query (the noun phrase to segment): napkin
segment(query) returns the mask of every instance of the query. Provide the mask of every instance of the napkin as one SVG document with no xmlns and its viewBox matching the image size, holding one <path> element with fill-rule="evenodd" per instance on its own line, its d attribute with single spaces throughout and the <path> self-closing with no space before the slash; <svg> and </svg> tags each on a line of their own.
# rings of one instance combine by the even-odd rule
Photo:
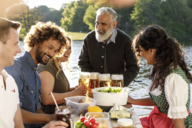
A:
<svg viewBox="0 0 192 128">
<path fill-rule="evenodd" d="M 141 124 L 141 122 L 137 114 L 136 114 L 134 109 L 132 108 L 131 107 L 131 111 L 133 122 L 136 127 L 137 128 L 143 128 Z"/>
<path fill-rule="evenodd" d="M 126 108 L 122 106 L 115 104 L 110 110 L 109 112 L 111 116 L 111 118 L 130 118 L 131 115 L 129 110 Z"/>
</svg>

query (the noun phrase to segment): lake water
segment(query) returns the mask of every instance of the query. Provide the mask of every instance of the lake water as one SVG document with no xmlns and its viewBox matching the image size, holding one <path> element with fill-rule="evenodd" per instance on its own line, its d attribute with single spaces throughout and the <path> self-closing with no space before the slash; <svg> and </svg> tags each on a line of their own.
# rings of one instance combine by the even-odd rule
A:
<svg viewBox="0 0 192 128">
<path fill-rule="evenodd" d="M 135 80 L 142 81 L 138 83 L 138 82 L 133 83 L 133 82 L 129 85 L 130 95 L 131 96 L 134 98 L 143 98 L 148 96 L 148 94 L 146 90 L 146 87 L 151 83 L 149 79 L 148 80 L 149 71 L 151 67 L 152 66 L 147 65 L 144 59 L 142 59 L 140 65 L 140 70 L 138 75 Z M 74 41 L 72 45 L 72 52 L 68 67 L 71 71 L 71 73 L 64 69 L 64 71 L 69 80 L 71 87 L 73 87 L 77 85 L 78 83 L 78 75 L 80 71 L 80 69 L 77 64 L 78 63 L 78 59 L 82 45 L 82 41 Z M 148 115 L 152 109 L 154 107 L 144 106 L 137 106 L 135 105 L 133 106 L 136 112 L 139 116 Z M 188 58 L 191 62 L 189 63 L 190 67 L 190 71 L 192 74 L 192 42 L 188 43 L 183 44 L 183 47 L 188 56 Z M 24 43 L 20 41 L 20 45 L 23 52 L 17 55 L 18 56 L 19 56 L 23 55 L 24 51 L 24 47 L 23 49 Z M 191 100 L 191 104 L 190 108 L 192 111 L 192 102 Z M 191 85 L 191 93 L 192 91 L 192 83 Z M 65 67 L 65 64 L 63 64 L 63 67 Z M 192 95 L 191 94 L 191 98 L 192 100 Z"/>
</svg>

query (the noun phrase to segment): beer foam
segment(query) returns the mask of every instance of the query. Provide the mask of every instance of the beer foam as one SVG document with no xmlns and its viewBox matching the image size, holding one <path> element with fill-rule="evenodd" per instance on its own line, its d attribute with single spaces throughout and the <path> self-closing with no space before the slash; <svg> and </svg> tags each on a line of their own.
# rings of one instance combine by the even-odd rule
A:
<svg viewBox="0 0 192 128">
<path fill-rule="evenodd" d="M 99 80 L 101 81 L 105 81 L 110 80 L 110 74 L 99 74 Z"/>
<path fill-rule="evenodd" d="M 123 80 L 123 75 L 112 75 L 111 78 L 113 80 Z"/>
<path fill-rule="evenodd" d="M 89 78 L 92 79 L 98 79 L 99 73 L 97 72 L 91 72 Z"/>
<path fill-rule="evenodd" d="M 82 79 L 89 79 L 89 73 L 87 72 L 80 72 L 79 74 L 79 78 Z"/>
</svg>

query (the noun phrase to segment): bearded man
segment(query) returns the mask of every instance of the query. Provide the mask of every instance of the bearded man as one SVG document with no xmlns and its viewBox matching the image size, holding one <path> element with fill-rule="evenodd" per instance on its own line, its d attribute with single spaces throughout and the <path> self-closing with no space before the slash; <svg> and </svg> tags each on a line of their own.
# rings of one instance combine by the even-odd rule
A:
<svg viewBox="0 0 192 128">
<path fill-rule="evenodd" d="M 25 128 L 39 128 L 42 126 L 39 124 L 45 124 L 49 122 L 54 119 L 54 115 L 41 114 L 37 114 L 38 104 L 39 106 L 40 101 L 39 97 L 41 93 L 41 81 L 39 76 L 37 72 L 36 71 L 37 66 L 39 63 L 46 64 L 49 60 L 50 59 L 56 55 L 61 55 L 66 43 L 65 31 L 62 28 L 51 22 L 41 23 L 43 22 L 38 22 L 36 25 L 32 26 L 28 34 L 27 35 L 24 40 L 26 47 L 29 51 L 26 51 L 23 56 L 18 57 L 14 62 L 14 65 L 9 67 L 5 68 L 10 75 L 14 78 L 19 90 L 19 96 L 21 111 Z"/>
<path fill-rule="evenodd" d="M 137 75 L 139 71 L 139 67 L 137 65 L 137 61 L 134 53 L 131 48 L 132 42 L 131 38 L 125 33 L 118 29 L 116 29 L 117 23 L 117 13 L 111 8 L 107 7 L 103 7 L 99 9 L 98 9 L 96 13 L 95 30 L 87 34 L 87 35 L 84 40 L 83 46 L 80 53 L 79 60 L 78 64 L 81 69 L 81 71 L 86 72 L 97 72 L 102 73 L 119 74 L 123 74 L 124 78 L 124 86 L 128 86 L 134 79 Z"/>
</svg>

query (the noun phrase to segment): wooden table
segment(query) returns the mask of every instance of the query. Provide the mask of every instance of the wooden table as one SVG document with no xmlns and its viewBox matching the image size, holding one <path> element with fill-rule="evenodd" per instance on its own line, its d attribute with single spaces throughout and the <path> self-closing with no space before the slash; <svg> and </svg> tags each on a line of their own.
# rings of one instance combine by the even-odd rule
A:
<svg viewBox="0 0 192 128">
<path fill-rule="evenodd" d="M 108 127 L 109 128 L 120 128 L 117 123 L 117 120 L 111 119 L 110 120 Z M 78 116 L 74 116 L 76 117 L 72 117 L 74 123 L 78 121 L 80 117 Z M 131 104 L 128 104 L 124 107 L 129 108 L 133 107 L 132 106 Z M 136 126 L 134 125 L 130 126 L 125 128 L 136 128 Z"/>
</svg>

